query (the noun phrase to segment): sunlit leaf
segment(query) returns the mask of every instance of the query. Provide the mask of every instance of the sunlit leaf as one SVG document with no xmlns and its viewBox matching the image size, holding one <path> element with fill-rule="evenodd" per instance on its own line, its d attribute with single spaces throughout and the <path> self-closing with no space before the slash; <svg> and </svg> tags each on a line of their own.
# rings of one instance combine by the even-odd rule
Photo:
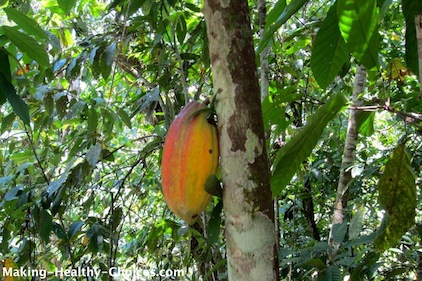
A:
<svg viewBox="0 0 422 281">
<path fill-rule="evenodd" d="M 386 212 L 384 219 L 385 227 L 381 227 L 374 244 L 377 250 L 383 251 L 393 246 L 397 243 L 405 232 L 415 223 L 416 207 L 416 191 L 415 176 L 412 169 L 409 156 L 407 152 L 405 144 L 399 144 L 394 150 L 385 167 L 384 171 L 379 180 L 378 185 L 378 190 L 379 194 L 378 199 L 380 205 Z"/>
<path fill-rule="evenodd" d="M 321 27 L 316 36 L 312 50 L 311 61 L 311 68 L 314 76 L 318 84 L 323 88 L 328 87 L 334 80 L 334 79 L 339 73 L 343 66 L 349 58 L 349 50 L 342 36 L 338 27 L 337 6 L 335 3 L 330 9 Z"/>
<path fill-rule="evenodd" d="M 286 0 L 278 0 L 268 13 L 266 17 L 266 21 L 265 23 L 267 27 L 272 25 L 284 11 L 287 5 L 286 2 Z"/>
<path fill-rule="evenodd" d="M 49 38 L 42 28 L 39 25 L 34 19 L 30 18 L 21 12 L 13 8 L 4 8 L 3 10 L 5 11 L 9 19 L 10 20 L 14 21 L 18 26 L 18 27 L 27 32 L 27 33 L 45 41 L 49 40 Z"/>
<path fill-rule="evenodd" d="M 359 111 L 357 115 L 357 126 L 359 134 L 360 134 L 367 137 L 371 136 L 375 131 L 374 126 L 375 115 L 375 111 Z"/>
<path fill-rule="evenodd" d="M 11 27 L 3 26 L 3 30 L 5 34 L 13 44 L 14 44 L 22 51 L 28 54 L 32 58 L 40 64 L 47 66 L 49 65 L 49 58 L 47 53 L 43 46 L 36 41 L 36 40 L 29 36 L 21 32 L 15 27 Z"/>
<path fill-rule="evenodd" d="M 278 19 L 272 24 L 268 23 L 269 24 L 264 33 L 260 42 L 257 51 L 258 55 L 267 45 L 273 35 L 286 21 L 310 0 L 298 0 L 296 1 L 292 1 L 286 6 L 284 10 L 278 9 L 273 13 L 271 15 L 271 19 L 276 18 Z"/>
<path fill-rule="evenodd" d="M 57 0 L 57 2 L 62 11 L 63 11 L 67 16 L 76 4 L 77 0 Z"/>
<path fill-rule="evenodd" d="M 362 59 L 369 48 L 374 48 L 374 43 L 371 44 L 371 39 L 373 39 L 373 35 L 377 29 L 377 23 L 378 19 L 377 14 L 377 0 L 339 0 L 337 6 L 337 13 L 339 21 L 339 26 L 341 34 L 350 50 L 360 63 L 364 65 L 368 68 L 372 68 L 373 64 L 373 61 L 368 62 L 363 60 Z M 377 51 L 372 51 L 368 53 L 373 55 Z M 370 58 L 376 62 L 376 58 Z"/>
</svg>

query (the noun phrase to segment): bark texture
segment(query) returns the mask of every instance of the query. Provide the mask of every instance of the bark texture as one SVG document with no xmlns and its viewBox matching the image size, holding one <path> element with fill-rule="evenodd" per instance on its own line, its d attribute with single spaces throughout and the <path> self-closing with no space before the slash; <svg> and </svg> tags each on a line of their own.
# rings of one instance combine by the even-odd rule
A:
<svg viewBox="0 0 422 281">
<path fill-rule="evenodd" d="M 229 280 L 278 280 L 277 270 L 278 266 L 275 262 L 275 240 L 274 215 L 271 191 L 269 181 L 269 173 L 260 100 L 260 95 L 249 15 L 247 0 L 206 0 L 204 8 L 204 13 L 206 21 L 214 89 L 216 96 L 216 109 L 218 121 L 221 167 L 222 165 L 223 196 Z"/>
<path fill-rule="evenodd" d="M 332 225 L 344 223 L 344 217 L 347 206 L 348 194 L 348 188 L 352 179 L 351 168 L 355 160 L 355 152 L 358 139 L 357 116 L 357 110 L 353 109 L 350 109 L 347 131 L 342 160 L 339 181 L 334 205 L 334 209 Z M 355 107 L 361 105 L 358 100 L 358 95 L 364 91 L 366 79 L 366 70 L 364 66 L 359 66 L 356 73 L 352 98 L 352 102 Z M 331 227 L 330 231 L 329 244 L 331 251 L 330 256 L 331 258 L 335 256 L 339 250 L 342 241 L 337 241 L 334 239 L 332 234 L 333 228 Z"/>
</svg>

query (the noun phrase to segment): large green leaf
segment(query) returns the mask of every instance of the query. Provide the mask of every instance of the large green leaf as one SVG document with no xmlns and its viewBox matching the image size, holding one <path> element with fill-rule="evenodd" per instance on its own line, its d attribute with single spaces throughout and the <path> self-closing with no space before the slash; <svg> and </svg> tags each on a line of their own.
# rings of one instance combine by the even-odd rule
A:
<svg viewBox="0 0 422 281">
<path fill-rule="evenodd" d="M 310 0 L 295 0 L 297 1 L 292 1 L 286 6 L 284 10 L 278 9 L 273 13 L 272 11 L 268 14 L 271 15 L 270 19 L 278 18 L 274 23 L 268 22 L 267 23 L 266 31 L 264 33 L 262 37 L 258 47 L 257 54 L 259 54 L 266 46 L 275 32 L 294 14 Z"/>
<path fill-rule="evenodd" d="M 59 6 L 62 11 L 67 15 L 69 14 L 72 9 L 76 4 L 77 1 L 75 0 L 57 0 Z"/>
<path fill-rule="evenodd" d="M 338 26 L 337 7 L 335 3 L 329 10 L 326 18 L 316 36 L 312 50 L 311 61 L 311 68 L 314 76 L 321 88 L 325 88 L 332 83 L 334 79 L 338 74 L 349 57 L 349 50 L 341 34 Z"/>
<path fill-rule="evenodd" d="M 10 20 L 14 21 L 18 26 L 20 28 L 25 31 L 29 34 L 33 35 L 39 39 L 45 40 L 45 41 L 49 40 L 49 38 L 42 28 L 39 25 L 35 20 L 30 18 L 21 12 L 13 8 L 4 8 L 3 10 L 5 11 L 9 19 Z"/>
<path fill-rule="evenodd" d="M 295 136 L 285 145 L 278 151 L 274 164 L 273 174 L 271 180 L 271 186 L 273 194 L 274 195 L 278 194 L 290 181 L 299 168 L 302 162 L 309 156 L 316 145 L 329 121 L 334 118 L 346 103 L 346 99 L 343 94 L 337 93 L 330 98 L 327 103 L 319 108 L 309 119 L 306 124 L 296 136 Z"/>
<path fill-rule="evenodd" d="M 377 11 L 376 0 L 338 0 L 337 11 L 339 22 L 339 26 L 341 34 L 349 48 L 360 64 L 362 64 L 369 69 L 373 67 L 374 59 L 367 54 L 373 55 L 378 50 L 370 50 L 378 45 L 370 41 L 378 38 L 373 36 L 377 29 Z M 363 60 L 364 57 L 367 60 Z"/>
<path fill-rule="evenodd" d="M 286 1 L 287 0 L 278 0 L 276 4 L 273 7 L 268 13 L 266 17 L 266 21 L 265 23 L 266 27 L 268 27 L 272 25 L 279 17 L 282 14 L 286 7 L 287 6 Z"/>
<path fill-rule="evenodd" d="M 378 200 L 380 205 L 386 212 L 384 220 L 385 227 L 382 227 L 374 243 L 375 248 L 381 252 L 391 247 L 399 241 L 404 233 L 415 223 L 416 207 L 416 190 L 415 177 L 411 166 L 410 159 L 404 144 L 399 144 L 394 150 L 385 167 L 384 173 L 381 176 L 378 183 L 378 189 L 379 193 Z"/>
<path fill-rule="evenodd" d="M 375 111 L 358 111 L 357 116 L 357 122 L 358 132 L 362 135 L 368 137 L 372 135 L 375 131 L 374 126 L 375 115 Z"/>
<path fill-rule="evenodd" d="M 405 49 L 406 47 L 406 64 L 415 74 L 419 75 L 418 56 L 418 50 L 416 33 L 415 20 L 415 16 L 418 14 L 422 14 L 422 1 L 408 0 L 402 0 L 402 6 L 403 14 L 405 18 L 406 22 Z"/>
<path fill-rule="evenodd" d="M 47 66 L 49 65 L 49 60 L 48 55 L 46 51 L 43 46 L 39 44 L 36 40 L 29 36 L 21 32 L 15 27 L 11 27 L 3 26 L 4 34 L 8 37 L 10 41 L 18 47 L 21 51 L 26 53 L 33 59 L 37 61 L 40 64 Z"/>
</svg>

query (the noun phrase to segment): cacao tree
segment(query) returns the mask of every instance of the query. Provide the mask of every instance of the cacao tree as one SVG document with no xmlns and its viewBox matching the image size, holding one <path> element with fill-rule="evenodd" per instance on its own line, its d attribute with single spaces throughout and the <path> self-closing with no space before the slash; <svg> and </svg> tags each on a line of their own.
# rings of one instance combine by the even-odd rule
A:
<svg viewBox="0 0 422 281">
<path fill-rule="evenodd" d="M 24 268 L 47 269 L 49 280 L 86 280 L 85 276 L 55 276 L 59 269 L 102 269 L 99 280 L 123 280 L 122 270 L 144 269 L 146 280 L 222 280 L 234 279 L 311 280 L 402 280 L 422 278 L 420 209 L 422 104 L 420 100 L 420 27 L 421 1 L 407 0 L 250 1 L 246 3 L 241 1 L 115 0 L 8 0 L 0 3 L 0 265 L 8 270 Z M 211 102 L 208 110 L 216 109 L 221 151 L 221 164 L 215 178 L 222 180 L 224 197 L 213 196 L 203 212 L 191 226 L 172 213 L 163 196 L 161 175 L 164 143 L 175 116 L 192 100 L 203 102 L 208 98 Z M 352 162 L 345 150 L 355 139 L 347 127 L 356 120 L 357 141 Z M 364 66 L 367 71 L 364 91 L 355 85 L 362 76 L 358 66 Z M 21 276 L 0 276 L 19 281 Z M 176 170 L 178 164 L 172 163 L 167 168 Z"/>
<path fill-rule="evenodd" d="M 218 118 L 218 126 L 223 187 L 223 202 L 224 206 L 228 272 L 229 280 L 278 280 L 276 242 L 272 196 L 270 187 L 268 162 L 266 149 L 260 100 L 260 93 L 256 69 L 255 55 L 250 27 L 248 1 L 239 0 L 224 2 L 211 0 L 205 2 L 204 13 L 207 25 L 210 59 L 212 67 L 214 93 L 216 97 L 216 110 Z"/>
</svg>

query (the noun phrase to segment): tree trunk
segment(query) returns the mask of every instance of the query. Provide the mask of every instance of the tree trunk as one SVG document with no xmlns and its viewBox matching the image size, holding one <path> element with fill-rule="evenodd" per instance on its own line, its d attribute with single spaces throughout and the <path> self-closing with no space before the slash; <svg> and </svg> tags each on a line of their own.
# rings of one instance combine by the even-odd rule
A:
<svg viewBox="0 0 422 281">
<path fill-rule="evenodd" d="M 342 224 L 344 221 L 344 216 L 347 205 L 348 189 L 350 182 L 352 178 L 351 173 L 351 166 L 353 165 L 355 158 L 355 154 L 358 136 L 357 119 L 357 110 L 351 109 L 349 115 L 348 125 L 341 167 L 339 180 L 334 207 L 332 226 L 330 230 L 329 245 L 331 249 L 330 258 L 334 257 L 339 250 L 342 241 L 336 241 L 333 237 L 333 226 L 336 224 Z M 359 66 L 356 73 L 352 98 L 353 106 L 359 106 L 358 95 L 364 91 L 366 79 L 366 70 L 364 66 Z"/>
<path fill-rule="evenodd" d="M 220 147 L 220 154 L 223 188 L 223 197 L 225 220 L 225 234 L 227 250 L 228 270 L 229 280 L 272 280 L 278 280 L 278 266 L 276 259 L 274 216 L 269 178 L 269 170 L 266 151 L 260 99 L 260 91 L 258 83 L 252 33 L 250 25 L 248 4 L 246 0 L 230 0 L 226 1 L 206 0 L 204 8 L 204 13 L 206 21 L 213 78 L 214 91 L 216 95 L 216 110 L 218 118 L 218 127 Z"/>
</svg>

